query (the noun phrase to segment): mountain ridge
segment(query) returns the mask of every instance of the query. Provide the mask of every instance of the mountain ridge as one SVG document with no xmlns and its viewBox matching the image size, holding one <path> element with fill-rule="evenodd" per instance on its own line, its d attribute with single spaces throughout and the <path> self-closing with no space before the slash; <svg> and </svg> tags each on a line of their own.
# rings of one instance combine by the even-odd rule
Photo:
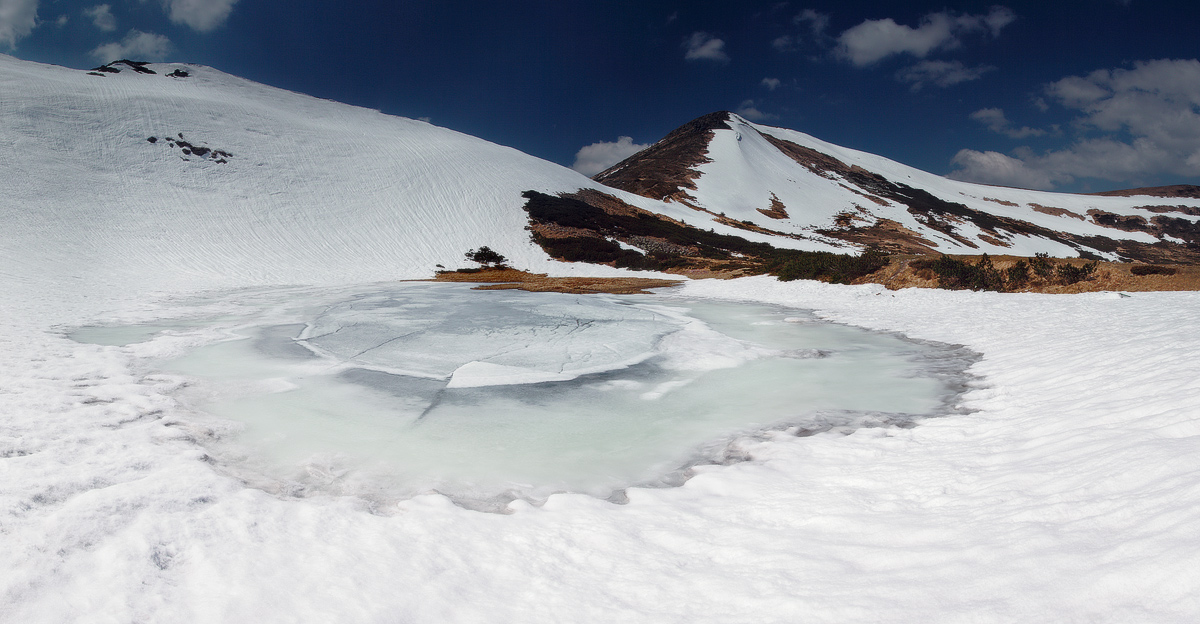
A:
<svg viewBox="0 0 1200 624">
<path fill-rule="evenodd" d="M 850 249 L 872 244 L 899 253 L 1005 253 L 1030 256 L 1036 252 L 1103 259 L 1193 263 L 1200 260 L 1200 229 L 1193 218 L 1200 206 L 1198 189 L 1182 186 L 1081 195 L 987 186 L 950 180 L 870 154 L 836 146 L 796 131 L 757 124 L 722 110 L 684 124 L 647 149 L 594 176 L 597 181 L 636 194 L 682 204 L 714 216 L 714 220 L 780 235 L 837 241 Z M 1169 197 L 1182 200 L 1179 206 L 1151 205 L 1137 197 Z M 664 162 L 667 155 L 676 155 L 676 162 Z"/>
</svg>

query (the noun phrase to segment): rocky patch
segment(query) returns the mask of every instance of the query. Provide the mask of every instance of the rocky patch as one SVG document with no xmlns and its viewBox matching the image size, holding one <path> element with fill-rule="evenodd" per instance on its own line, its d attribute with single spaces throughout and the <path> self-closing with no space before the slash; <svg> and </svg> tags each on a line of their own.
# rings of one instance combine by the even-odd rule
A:
<svg viewBox="0 0 1200 624">
<path fill-rule="evenodd" d="M 701 229 L 631 206 L 612 196 L 592 190 L 582 190 L 576 193 L 554 196 L 534 191 L 523 192 L 534 241 L 550 256 L 564 261 L 597 263 L 632 269 L 683 272 L 721 272 L 729 276 L 769 273 L 783 280 L 812 279 L 845 283 L 877 270 L 887 262 L 886 256 L 876 250 L 857 255 L 779 249 L 767 244 Z M 550 237 L 542 234 L 549 227 L 591 231 L 590 235 Z M 623 248 L 613 240 L 637 247 L 640 251 Z"/>
<path fill-rule="evenodd" d="M 158 75 L 158 73 L 149 67 L 150 63 L 143 61 L 134 61 L 126 59 L 121 59 L 92 69 L 87 71 L 87 75 L 102 76 L 109 74 L 118 74 L 125 70 L 130 70 L 139 74 Z M 175 78 L 186 78 L 190 77 L 190 73 L 185 69 L 178 68 L 164 76 Z"/>
<path fill-rule="evenodd" d="M 1146 187 L 1131 189 L 1100 192 L 1090 194 L 1101 196 L 1119 196 L 1123 197 L 1140 196 L 1168 197 L 1185 198 L 1200 198 L 1200 186 L 1190 185 L 1169 185 L 1171 186 L 1150 187 Z"/>
<path fill-rule="evenodd" d="M 1145 206 L 1137 206 L 1136 209 L 1143 210 L 1154 213 L 1175 213 L 1193 216 L 1200 216 L 1200 208 L 1182 205 L 1171 206 L 1167 205 L 1149 205 Z"/>
<path fill-rule="evenodd" d="M 1102 226 L 1130 232 L 1145 232 L 1161 239 L 1165 236 L 1184 241 L 1191 246 L 1200 248 L 1200 223 L 1181 218 L 1162 215 L 1153 216 L 1149 220 L 1140 215 L 1121 215 L 1096 209 L 1087 211 L 1094 223 Z"/>
<path fill-rule="evenodd" d="M 92 72 L 116 73 L 121 73 L 122 69 L 129 69 L 139 73 L 156 75 L 158 73 L 148 67 L 149 62 L 137 61 L 133 61 L 125 59 L 121 59 L 93 69 Z"/>
<path fill-rule="evenodd" d="M 206 160 L 225 165 L 232 156 L 231 152 L 221 149 L 214 149 L 202 144 L 195 144 L 184 139 L 182 133 L 177 133 L 176 137 L 168 136 L 161 139 L 163 143 L 173 149 L 177 148 L 181 150 L 181 158 L 188 161 L 199 160 Z M 151 144 L 159 144 L 160 138 L 156 136 L 151 136 L 145 140 Z"/>
</svg>

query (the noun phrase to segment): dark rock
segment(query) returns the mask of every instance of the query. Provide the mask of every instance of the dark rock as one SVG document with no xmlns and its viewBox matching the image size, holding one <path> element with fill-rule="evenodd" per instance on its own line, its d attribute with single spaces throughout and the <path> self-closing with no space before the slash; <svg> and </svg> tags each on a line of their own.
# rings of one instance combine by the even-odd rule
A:
<svg viewBox="0 0 1200 624">
<path fill-rule="evenodd" d="M 186 78 L 190 76 L 189 72 L 181 69 L 177 69 L 167 75 L 171 77 L 180 78 Z"/>
<path fill-rule="evenodd" d="M 110 65 L 123 64 L 139 73 L 148 74 L 156 74 L 158 73 L 146 67 L 150 63 L 139 61 L 133 61 L 125 59 L 122 59 L 109 64 Z"/>
</svg>

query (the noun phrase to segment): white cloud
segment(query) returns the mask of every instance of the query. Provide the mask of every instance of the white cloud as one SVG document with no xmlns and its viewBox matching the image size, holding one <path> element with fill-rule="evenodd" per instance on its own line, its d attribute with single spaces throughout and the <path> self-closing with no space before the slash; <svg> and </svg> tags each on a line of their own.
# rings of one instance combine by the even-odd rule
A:
<svg viewBox="0 0 1200 624">
<path fill-rule="evenodd" d="M 1052 189 L 1057 181 L 1045 172 L 1034 169 L 1021 160 L 993 151 L 982 152 L 968 149 L 963 149 L 958 152 L 951 162 L 960 168 L 947 176 L 956 179 L 987 184 L 1046 190 Z"/>
<path fill-rule="evenodd" d="M 983 124 L 991 131 L 1017 139 L 1026 138 L 1032 136 L 1044 136 L 1047 131 L 1024 126 L 1018 129 L 1007 119 L 1003 110 L 999 108 L 985 108 L 971 113 L 970 118 Z"/>
<path fill-rule="evenodd" d="M 986 15 L 955 15 L 949 12 L 932 13 L 923 17 L 919 26 L 915 28 L 899 24 L 890 18 L 867 20 L 843 32 L 838 38 L 837 55 L 858 66 L 870 65 L 891 55 L 908 54 L 922 59 L 934 50 L 955 48 L 961 45 L 960 36 L 976 32 L 989 32 L 993 37 L 998 36 L 1000 30 L 1015 19 L 1015 14 L 1008 8 L 996 6 Z"/>
<path fill-rule="evenodd" d="M 747 99 L 742 102 L 735 112 L 739 115 L 752 121 L 765 121 L 778 119 L 778 115 L 766 113 L 758 109 L 754 100 Z"/>
<path fill-rule="evenodd" d="M 724 41 L 704 32 L 695 32 L 684 43 L 686 60 L 708 60 L 726 64 L 730 59 L 724 50 Z"/>
<path fill-rule="evenodd" d="M 1027 148 L 1016 149 L 1011 156 L 963 150 L 952 162 L 962 168 L 952 173 L 953 178 L 990 182 L 996 177 L 1038 174 L 1044 189 L 1050 184 L 1070 183 L 1078 178 L 1096 178 L 1129 184 L 1139 184 L 1146 180 L 1165 176 L 1200 177 L 1200 60 L 1163 60 L 1136 62 L 1132 68 L 1100 70 L 1084 76 L 1070 76 L 1046 86 L 1045 95 L 1050 102 L 1078 112 L 1071 125 L 1081 134 L 1074 143 L 1062 149 L 1036 153 Z M 976 112 L 984 123 L 1000 119 L 992 112 Z"/>
<path fill-rule="evenodd" d="M 98 29 L 108 32 L 115 30 L 117 26 L 115 18 L 111 12 L 111 6 L 108 4 L 100 4 L 82 11 L 83 15 L 92 19 L 93 23 Z"/>
<path fill-rule="evenodd" d="M 0 45 L 5 44 L 10 48 L 14 48 L 18 40 L 30 34 L 37 22 L 37 14 L 38 0 L 0 0 Z"/>
<path fill-rule="evenodd" d="M 56 26 L 61 28 L 66 25 L 69 21 L 69 16 L 66 14 L 62 14 L 54 22 Z"/>
<path fill-rule="evenodd" d="M 814 37 L 819 38 L 823 36 L 829 24 L 830 16 L 811 9 L 806 9 L 792 19 L 796 25 L 808 24 Z"/>
<path fill-rule="evenodd" d="M 779 87 L 781 83 L 780 79 L 767 77 L 762 79 L 761 84 L 767 88 L 768 90 L 773 91 Z"/>
<path fill-rule="evenodd" d="M 899 81 L 912 83 L 912 91 L 919 91 L 926 85 L 930 84 L 945 88 L 960 83 L 979 79 L 984 74 L 996 68 L 989 66 L 967 67 L 959 61 L 948 61 L 926 60 L 901 70 L 896 76 Z"/>
<path fill-rule="evenodd" d="M 184 24 L 199 32 L 211 31 L 224 23 L 238 0 L 161 0 L 172 22 L 179 24 Z"/>
<path fill-rule="evenodd" d="M 788 35 L 783 35 L 773 40 L 771 46 L 779 52 L 785 52 L 794 49 L 795 43 L 794 38 Z"/>
<path fill-rule="evenodd" d="M 620 136 L 616 142 L 599 142 L 585 146 L 578 151 L 572 168 L 585 175 L 592 176 L 600 172 L 650 146 L 650 144 L 635 144 L 630 136 Z"/>
<path fill-rule="evenodd" d="M 161 61 L 171 51 L 171 44 L 167 37 L 160 35 L 132 30 L 119 42 L 114 42 L 102 45 L 94 49 L 90 54 L 102 63 L 106 63 L 120 59 Z"/>
</svg>

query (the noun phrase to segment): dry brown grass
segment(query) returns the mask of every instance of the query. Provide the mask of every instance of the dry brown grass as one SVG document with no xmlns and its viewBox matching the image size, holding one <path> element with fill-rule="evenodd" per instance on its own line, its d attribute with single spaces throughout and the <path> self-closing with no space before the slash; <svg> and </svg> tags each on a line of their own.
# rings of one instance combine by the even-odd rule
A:
<svg viewBox="0 0 1200 624">
<path fill-rule="evenodd" d="M 512 269 L 485 269 L 471 273 L 443 272 L 436 275 L 433 281 L 476 283 L 479 290 L 496 290 L 517 289 L 532 292 L 558 292 L 578 294 L 651 294 L 648 289 L 668 287 L 680 284 L 682 280 L 628 277 L 615 278 L 593 277 L 555 277 Z M 1200 291 L 1200 265 L 1170 265 L 1177 270 L 1173 275 L 1153 274 L 1141 276 L 1132 274 L 1131 269 L 1140 264 L 1100 262 L 1093 279 L 1069 285 L 1052 284 L 1023 289 L 1019 292 L 1068 293 L 1111 291 L 1146 292 L 1151 291 Z M 914 270 L 910 265 L 913 260 L 929 257 L 920 255 L 893 256 L 889 265 L 877 272 L 855 281 L 855 283 L 879 283 L 892 290 L 907 288 L 938 288 L 938 278 L 929 271 Z M 679 273 L 693 279 L 728 279 L 741 275 L 735 271 L 685 270 Z M 1003 271 L 1024 257 L 1003 255 L 990 257 L 996 268 Z M 1055 259 L 1055 263 L 1085 264 L 1081 259 Z M 972 263 L 977 263 L 979 256 L 954 256 Z"/>
<path fill-rule="evenodd" d="M 1019 292 L 1066 293 L 1113 291 L 1145 292 L 1150 291 L 1200 291 L 1200 265 L 1169 265 L 1177 270 L 1174 275 L 1153 274 L 1141 276 L 1132 274 L 1131 269 L 1136 266 L 1146 266 L 1132 263 L 1100 262 L 1092 279 L 1069 285 L 1051 284 L 1027 288 Z M 929 271 L 915 270 L 910 266 L 913 260 L 928 256 L 905 255 L 893 256 L 888 266 L 854 283 L 879 283 L 892 290 L 907 288 L 938 288 L 938 278 Z M 990 256 L 996 268 L 1003 271 L 1025 257 L 1001 255 Z M 1080 259 L 1054 259 L 1053 262 L 1081 265 L 1087 261 Z M 974 264 L 980 256 L 953 256 Z"/>
<path fill-rule="evenodd" d="M 438 272 L 433 281 L 444 282 L 461 282 L 486 284 L 475 288 L 481 290 L 496 290 L 517 289 L 532 292 L 558 292 L 578 294 L 594 294 L 598 293 L 619 294 L 652 294 L 646 289 L 674 286 L 682 282 L 678 280 L 628 277 L 616 278 L 592 277 L 550 277 L 545 274 L 536 274 L 514 269 L 486 269 L 476 272 L 465 273 L 453 272 Z"/>
</svg>

